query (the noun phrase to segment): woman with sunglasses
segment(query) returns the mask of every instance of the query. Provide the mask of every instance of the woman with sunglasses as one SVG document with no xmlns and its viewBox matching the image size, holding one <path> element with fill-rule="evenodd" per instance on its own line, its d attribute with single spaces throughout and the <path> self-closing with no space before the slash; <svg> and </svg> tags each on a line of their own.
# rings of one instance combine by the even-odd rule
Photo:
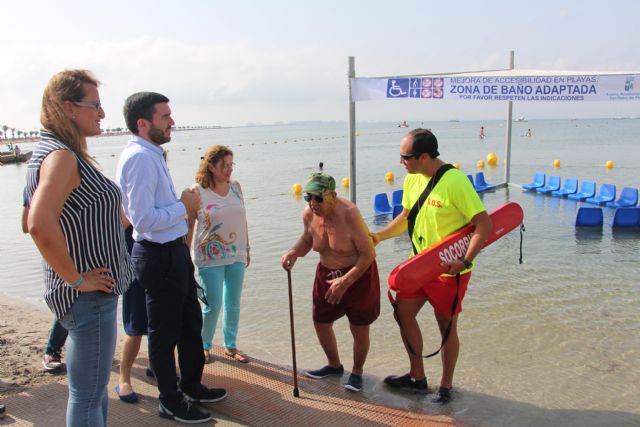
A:
<svg viewBox="0 0 640 427">
<path fill-rule="evenodd" d="M 66 362 L 68 374 L 69 394 L 66 418 L 67 426 L 107 426 L 107 389 L 117 336 L 116 315 L 118 296 L 125 292 L 133 278 L 133 268 L 125 244 L 121 210 L 121 194 L 117 185 L 102 174 L 88 152 L 86 138 L 101 134 L 100 122 L 106 115 L 101 107 L 98 90 L 99 83 L 87 70 L 67 70 L 54 75 L 45 87 L 41 111 L 41 138 L 28 165 L 25 193 L 25 208 L 27 227 L 44 260 L 45 301 L 69 334 Z"/>
<path fill-rule="evenodd" d="M 201 208 L 197 213 L 197 218 L 189 218 L 189 230 L 188 241 L 191 242 L 193 234 L 194 259 L 208 305 L 202 306 L 203 322 L 202 336 L 205 361 L 210 362 L 213 337 L 222 305 L 224 305 L 223 328 L 225 355 L 241 363 L 249 363 L 249 358 L 237 349 L 236 341 L 238 330 L 240 310 L 240 301 L 245 271 L 250 263 L 248 232 L 246 213 L 242 191 L 239 182 L 230 180 L 233 169 L 233 152 L 225 146 L 217 145 L 208 149 L 201 161 L 196 176 L 196 187 L 201 197 Z"/>
</svg>

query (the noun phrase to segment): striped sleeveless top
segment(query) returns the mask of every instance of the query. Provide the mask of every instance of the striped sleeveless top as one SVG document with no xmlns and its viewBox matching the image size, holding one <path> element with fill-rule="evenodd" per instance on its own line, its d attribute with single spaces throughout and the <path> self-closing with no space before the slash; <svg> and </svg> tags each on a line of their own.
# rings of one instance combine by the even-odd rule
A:
<svg viewBox="0 0 640 427">
<path fill-rule="evenodd" d="M 76 155 L 81 181 L 80 186 L 72 191 L 64 204 L 60 218 L 60 223 L 70 255 L 78 272 L 85 272 L 101 267 L 109 268 L 115 281 L 114 294 L 119 295 L 124 293 L 134 278 L 134 271 L 126 245 L 124 231 L 121 220 L 121 194 L 118 186 L 85 160 Z M 80 293 L 73 289 L 43 260 L 44 276 L 44 300 L 59 320 L 64 316 Z M 41 131 L 41 140 L 35 148 L 28 165 L 26 187 L 24 193 L 26 206 L 30 206 L 33 195 L 39 183 L 39 174 L 42 163 L 49 154 L 56 150 L 72 150 L 58 139 L 56 135 L 46 131 Z"/>
</svg>

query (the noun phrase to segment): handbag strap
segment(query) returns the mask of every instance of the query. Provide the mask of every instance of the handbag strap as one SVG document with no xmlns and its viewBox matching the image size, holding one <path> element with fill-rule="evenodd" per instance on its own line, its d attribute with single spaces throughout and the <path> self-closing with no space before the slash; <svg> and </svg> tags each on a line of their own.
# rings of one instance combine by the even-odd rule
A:
<svg viewBox="0 0 640 427">
<path fill-rule="evenodd" d="M 413 233 L 416 219 L 421 208 L 424 204 L 429 195 L 444 174 L 449 170 L 454 168 L 454 166 L 450 164 L 444 164 L 438 169 L 425 188 L 416 202 L 412 207 L 407 217 L 408 227 L 408 232 L 411 242 L 414 255 L 417 255 L 418 251 L 413 241 Z"/>
</svg>

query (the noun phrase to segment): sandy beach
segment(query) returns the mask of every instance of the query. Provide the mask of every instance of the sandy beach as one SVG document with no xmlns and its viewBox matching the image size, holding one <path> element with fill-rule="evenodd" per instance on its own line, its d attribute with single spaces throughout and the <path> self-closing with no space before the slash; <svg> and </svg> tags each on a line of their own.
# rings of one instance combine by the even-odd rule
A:
<svg viewBox="0 0 640 427">
<path fill-rule="evenodd" d="M 442 426 L 463 425 L 450 416 L 432 414 L 415 407 L 410 409 L 378 402 L 366 393 L 355 395 L 346 392 L 339 381 L 319 381 L 299 376 L 301 394 L 296 399 L 291 392 L 291 372 L 289 368 L 254 359 L 248 364 L 241 364 L 224 357 L 222 348 L 217 346 L 214 350 L 215 363 L 206 364 L 202 382 L 207 385 L 227 388 L 229 395 L 224 401 L 205 406 L 212 412 L 215 426 L 277 425 L 282 426 L 332 426 L 339 425 L 362 426 Z M 3 295 L 0 305 L 0 357 L 0 403 L 6 404 L 6 417 L 0 420 L 0 426 L 9 425 L 13 426 L 64 425 L 68 392 L 65 373 L 53 374 L 45 372 L 40 363 L 53 315 L 44 307 Z M 113 390 L 118 380 L 118 359 L 122 337 L 120 333 L 109 384 L 109 426 L 176 426 L 177 422 L 160 418 L 157 414 L 158 401 L 155 381 L 143 375 L 147 364 L 145 342 L 132 371 L 133 385 L 141 400 L 135 405 L 120 402 Z"/>
<path fill-rule="evenodd" d="M 65 424 L 66 405 L 68 394 L 66 375 L 63 371 L 53 374 L 44 370 L 41 361 L 54 315 L 44 306 L 0 294 L 0 395 L 0 403 L 6 404 L 6 417 L 0 420 L 0 425 L 25 426 L 45 425 L 60 426 Z M 123 403 L 118 400 L 113 390 L 118 380 L 118 359 L 120 352 L 123 332 L 119 330 L 119 336 L 109 386 L 109 425 L 164 426 L 177 425 L 173 421 L 161 419 L 157 415 L 157 390 L 154 381 L 142 382 L 144 367 L 139 364 L 134 365 L 134 386 L 141 398 L 139 404 L 133 405 Z M 215 413 L 214 417 L 218 426 L 234 426 L 247 425 L 224 414 Z M 143 346 L 138 359 L 146 366 L 146 352 Z"/>
<path fill-rule="evenodd" d="M 53 314 L 43 306 L 39 306 L 9 297 L 3 294 L 0 300 L 0 359 L 0 396 L 3 397 L 19 393 L 28 388 L 59 381 L 61 375 L 48 373 L 43 368 L 41 362 L 53 318 Z"/>
</svg>

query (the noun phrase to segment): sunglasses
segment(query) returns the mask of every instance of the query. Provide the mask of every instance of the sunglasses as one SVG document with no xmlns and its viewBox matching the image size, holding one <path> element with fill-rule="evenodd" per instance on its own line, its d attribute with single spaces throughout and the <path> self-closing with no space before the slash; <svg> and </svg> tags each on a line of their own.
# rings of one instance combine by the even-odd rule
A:
<svg viewBox="0 0 640 427">
<path fill-rule="evenodd" d="M 409 154 L 400 154 L 400 157 L 404 160 L 410 160 L 410 159 L 418 156 L 420 155 L 415 153 L 411 153 Z"/>
<path fill-rule="evenodd" d="M 323 196 L 321 195 L 305 194 L 304 196 L 304 200 L 307 202 L 311 202 L 309 201 L 314 200 L 318 203 L 323 203 Z"/>
<path fill-rule="evenodd" d="M 101 107 L 101 102 L 99 101 L 94 102 L 76 101 L 72 101 L 73 104 L 80 107 L 94 107 L 98 113 Z"/>
</svg>

